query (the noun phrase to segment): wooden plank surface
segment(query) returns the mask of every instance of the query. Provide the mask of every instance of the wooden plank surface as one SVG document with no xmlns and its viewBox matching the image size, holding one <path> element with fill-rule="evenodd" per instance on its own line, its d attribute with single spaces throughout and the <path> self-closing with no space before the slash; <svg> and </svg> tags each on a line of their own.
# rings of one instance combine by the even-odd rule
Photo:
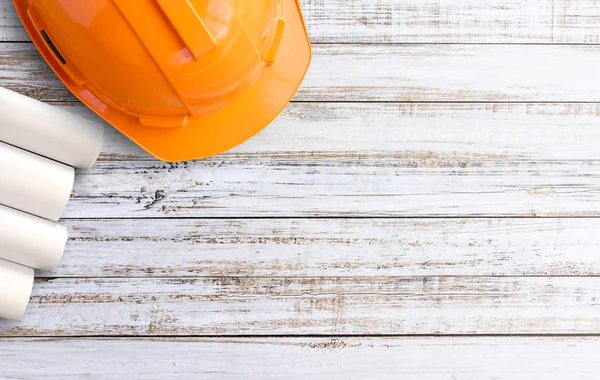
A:
<svg viewBox="0 0 600 380">
<path fill-rule="evenodd" d="M 297 103 L 291 105 L 275 123 L 249 142 L 222 156 L 200 162 L 171 165 L 157 163 L 112 129 L 108 129 L 102 161 L 92 171 L 79 173 L 73 198 L 65 215 L 69 218 L 128 217 L 347 216 L 495 216 L 596 216 L 599 210 L 597 144 L 600 130 L 597 126 L 598 105 L 594 104 L 379 104 Z M 78 107 L 64 107 L 90 117 L 90 112 Z"/>
<path fill-rule="evenodd" d="M 12 0 L 0 0 L 0 42 L 9 41 L 29 41 L 27 34 L 22 26 L 13 4 Z"/>
<path fill-rule="evenodd" d="M 243 277 L 168 278 L 37 279 L 35 284 L 31 303 L 22 322 L 0 321 L 0 336 L 86 336 L 147 335 L 151 336 L 244 335 L 295 335 L 334 334 L 338 335 L 491 334 L 600 334 L 600 277 L 488 277 L 484 276 L 380 277 L 285 277 L 277 278 Z"/>
<path fill-rule="evenodd" d="M 0 360 L 3 364 L 2 375 L 9 379 L 38 379 L 42 371 L 46 380 L 62 380 L 70 378 L 102 379 L 131 378 L 147 380 L 238 378 L 263 380 L 287 378 L 318 379 L 368 379 L 445 380 L 450 379 L 473 380 L 487 379 L 504 380 L 528 380 L 534 378 L 549 380 L 576 379 L 597 379 L 598 367 L 597 358 L 600 353 L 600 340 L 596 338 L 488 338 L 355 338 L 335 339 L 329 338 L 243 339 L 239 338 L 203 339 L 2 339 L 0 347 Z M 35 357 L 35 366 L 30 364 Z"/>
<path fill-rule="evenodd" d="M 306 78 L 295 97 L 295 101 L 337 101 L 468 102 L 600 102 L 600 78 L 597 74 L 597 69 L 600 65 L 600 57 L 595 46 L 577 45 L 356 45 L 325 45 L 314 45 L 313 63 Z M 38 99 L 48 101 L 75 100 L 41 59 L 31 43 L 16 44 L 0 44 L 0 81 L 4 86 Z"/>
<path fill-rule="evenodd" d="M 451 160 L 595 160 L 599 158 L 598 149 L 600 139 L 599 104 L 504 103 L 500 104 L 394 103 L 292 103 L 270 126 L 242 145 L 218 157 L 225 158 L 292 158 L 296 159 L 382 157 L 416 160 L 428 159 Z M 107 126 L 105 132 L 105 143 L 99 160 L 108 161 L 131 160 L 155 160 L 111 127 Z M 90 110 L 80 104 L 66 103 L 53 103 L 63 109 L 85 117 L 98 119 Z"/>
<path fill-rule="evenodd" d="M 218 377 L 281 378 L 346 378 L 350 377 L 460 379 L 597 378 L 600 328 L 600 287 L 599 264 L 600 168 L 598 159 L 600 83 L 599 75 L 600 3 L 595 0 L 501 0 L 497 1 L 409 0 L 371 1 L 301 0 L 315 52 L 311 70 L 294 101 L 274 123 L 251 141 L 214 159 L 178 164 L 160 164 L 110 128 L 99 164 L 93 170 L 79 173 L 64 223 L 72 236 L 63 262 L 55 274 L 38 273 L 30 308 L 22 323 L 0 321 L 0 378 L 33 378 L 42 367 L 47 378 L 211 378 Z M 93 118 L 53 76 L 22 30 L 10 0 L 0 0 L 0 85 Z M 436 335 L 428 338 L 367 337 L 368 335 Z M 552 338 L 516 337 L 524 334 L 589 336 Z M 511 335 L 507 338 L 454 336 L 454 335 Z M 30 365 L 32 355 L 41 360 L 39 367 Z M 295 336 L 335 335 L 340 337 L 307 338 Z"/>
<path fill-rule="evenodd" d="M 313 43 L 598 43 L 600 39 L 600 6 L 596 0 L 566 0 L 499 0 L 491 2 L 476 0 L 398 0 L 382 1 L 360 0 L 300 0 L 306 23 Z M 14 10 L 11 0 L 0 0 L 0 41 L 28 41 L 27 37 Z"/>
<path fill-rule="evenodd" d="M 538 276 L 594 276 L 600 274 L 600 234 L 600 219 L 287 219 L 195 220 L 191 219 L 145 220 L 72 220 L 61 222 L 69 228 L 70 241 L 61 264 L 54 273 L 37 273 L 44 277 L 257 277 L 348 276 L 432 276 L 451 275 L 474 276 L 480 275 L 497 276 L 533 275 Z"/>
<path fill-rule="evenodd" d="M 101 162 L 89 171 L 78 173 L 73 194 L 65 214 L 65 218 L 248 217 L 321 217 L 382 216 L 405 217 L 444 216 L 598 216 L 600 212 L 600 161 L 541 161 L 415 160 L 370 157 L 331 159 L 317 157 L 310 159 L 281 158 L 272 159 L 227 159 L 215 158 L 201 161 L 172 164 L 147 161 Z"/>
</svg>

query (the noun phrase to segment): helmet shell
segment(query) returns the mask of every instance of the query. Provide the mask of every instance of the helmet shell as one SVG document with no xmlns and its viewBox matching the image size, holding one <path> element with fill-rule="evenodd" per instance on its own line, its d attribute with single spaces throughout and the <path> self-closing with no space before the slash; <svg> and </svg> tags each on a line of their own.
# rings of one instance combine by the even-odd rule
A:
<svg viewBox="0 0 600 380">
<path fill-rule="evenodd" d="M 127 135 L 156 157 L 169 161 L 201 158 L 222 152 L 242 142 L 266 126 L 287 104 L 300 84 L 308 68 L 311 56 L 310 45 L 297 0 L 15 0 L 17 10 L 34 42 L 46 60 L 69 89 L 100 116 Z"/>
</svg>

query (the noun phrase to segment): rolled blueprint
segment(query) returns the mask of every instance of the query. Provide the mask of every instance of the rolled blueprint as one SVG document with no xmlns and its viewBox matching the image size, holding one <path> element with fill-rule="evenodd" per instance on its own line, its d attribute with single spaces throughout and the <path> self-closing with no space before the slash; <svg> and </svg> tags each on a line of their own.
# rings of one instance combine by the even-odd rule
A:
<svg viewBox="0 0 600 380">
<path fill-rule="evenodd" d="M 7 206 L 54 221 L 58 220 L 64 212 L 71 193 L 74 182 L 74 169 L 65 165 L 0 142 L 0 204 Z"/>
<path fill-rule="evenodd" d="M 0 259 L 0 318 L 4 318 L 16 321 L 19 321 L 23 316 L 27 307 L 32 292 L 34 276 L 34 271 L 30 268 L 6 261 Z"/>
<path fill-rule="evenodd" d="M 66 227 L 57 224 L 4 206 L 0 206 L 0 258 L 33 268 L 52 272 L 58 264 L 64 252 L 68 236 Z"/>
<path fill-rule="evenodd" d="M 104 128 L 102 123 L 93 121 L 11 91 L 0 86 L 0 141 L 7 143 L 66 164 L 79 168 L 88 169 L 93 166 L 102 148 Z"/>
</svg>

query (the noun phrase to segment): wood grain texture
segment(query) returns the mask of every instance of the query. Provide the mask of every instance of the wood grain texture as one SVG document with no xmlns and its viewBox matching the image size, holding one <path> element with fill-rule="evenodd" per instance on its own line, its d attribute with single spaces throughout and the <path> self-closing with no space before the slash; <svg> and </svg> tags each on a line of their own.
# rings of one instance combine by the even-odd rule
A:
<svg viewBox="0 0 600 380">
<path fill-rule="evenodd" d="M 0 321 L 0 336 L 23 336 L 174 335 L 245 335 L 390 334 L 600 334 L 600 277 L 438 277 L 389 277 L 329 277 L 277 278 L 231 277 L 189 278 L 38 279 L 35 283 L 31 303 L 23 320 L 19 322 Z"/>
<path fill-rule="evenodd" d="M 86 378 L 289 378 L 526 379 L 597 378 L 600 328 L 600 234 L 600 161 L 598 155 L 600 100 L 599 54 L 595 45 L 600 42 L 600 2 L 593 0 L 500 0 L 495 2 L 442 0 L 301 0 L 315 52 L 311 71 L 291 105 L 269 128 L 238 148 L 207 161 L 160 164 L 109 127 L 100 163 L 91 171 L 80 172 L 64 220 L 71 237 L 64 260 L 55 274 L 38 273 L 30 307 L 23 323 L 0 321 L 0 378 L 36 378 L 42 370 L 47 379 Z M 9 0 L 0 0 L 0 85 L 93 118 L 50 72 L 22 29 Z M 452 335 L 592 334 L 588 338 L 452 337 Z M 438 338 L 371 338 L 367 335 L 445 335 Z M 293 335 L 337 335 L 341 338 L 297 338 Z"/>
<path fill-rule="evenodd" d="M 3 377 L 10 379 L 38 379 L 41 371 L 45 380 L 62 380 L 70 378 L 83 378 L 92 380 L 126 378 L 149 380 L 237 378 L 264 380 L 290 378 L 339 380 L 343 379 L 468 380 L 528 380 L 534 378 L 549 380 L 577 379 L 590 380 L 597 378 L 600 342 L 598 338 L 381 338 L 314 338 L 256 339 L 224 338 L 213 339 L 1 339 L 0 351 Z M 37 365 L 30 365 L 33 357 Z"/>
<path fill-rule="evenodd" d="M 597 69 L 600 65 L 600 57 L 595 46 L 574 45 L 330 45 L 314 45 L 313 62 L 306 78 L 295 97 L 295 101 L 330 101 L 467 102 L 600 102 L 600 78 L 597 74 Z M 75 100 L 65 88 L 41 59 L 32 44 L 18 44 L 0 44 L 0 83 L 9 88 L 44 101 Z"/>
<path fill-rule="evenodd" d="M 108 129 L 102 161 L 91 171 L 79 173 L 73 197 L 65 216 L 69 218 L 124 217 L 350 216 L 494 216 L 598 216 L 598 177 L 597 146 L 600 130 L 597 126 L 598 105 L 593 104 L 380 104 L 296 103 L 291 105 L 278 120 L 255 138 L 226 154 L 209 160 L 178 164 L 157 163 L 115 131 Z M 80 107 L 64 107 L 69 110 L 92 117 L 90 112 Z"/>
<path fill-rule="evenodd" d="M 321 217 L 382 216 L 405 217 L 440 216 L 600 216 L 600 161 L 541 162 L 537 161 L 419 160 L 367 157 L 359 157 L 298 159 L 281 157 L 274 159 L 213 158 L 207 160 L 174 164 L 145 161 L 99 162 L 92 170 L 78 173 L 73 194 L 65 214 L 65 218 L 248 217 Z"/>
<path fill-rule="evenodd" d="M 320 157 L 331 159 L 378 157 L 417 160 L 429 159 L 450 160 L 595 160 L 599 158 L 598 145 L 600 139 L 599 104 L 471 104 L 421 103 L 417 104 L 395 103 L 292 103 L 270 126 L 242 145 L 219 156 L 223 158 L 279 158 L 312 159 Z M 105 141 L 100 160 L 107 161 L 134 160 L 155 160 L 110 126 L 106 126 Z M 63 109 L 82 116 L 99 120 L 89 109 L 77 103 L 53 103 Z"/>
<path fill-rule="evenodd" d="M 9 41 L 28 41 L 30 40 L 21 23 L 14 7 L 12 0 L 0 0 L 0 42 Z"/>
<path fill-rule="evenodd" d="M 600 219 L 390 219 L 382 220 L 360 219 L 277 219 L 233 220 L 148 219 L 142 220 L 72 220 L 61 222 L 68 227 L 70 239 L 62 263 L 54 273 L 37 273 L 45 277 L 268 277 L 339 276 L 424 276 L 457 275 L 515 276 L 522 275 L 549 276 L 600 275 L 600 234 Z"/>
<path fill-rule="evenodd" d="M 503 0 L 488 2 L 477 0 L 392 0 L 388 1 L 356 0 L 300 0 L 312 43 L 598 43 L 600 39 L 600 6 L 596 0 L 566 0 Z M 28 37 L 22 28 L 10 0 L 0 0 L 0 41 L 27 41 Z"/>
</svg>

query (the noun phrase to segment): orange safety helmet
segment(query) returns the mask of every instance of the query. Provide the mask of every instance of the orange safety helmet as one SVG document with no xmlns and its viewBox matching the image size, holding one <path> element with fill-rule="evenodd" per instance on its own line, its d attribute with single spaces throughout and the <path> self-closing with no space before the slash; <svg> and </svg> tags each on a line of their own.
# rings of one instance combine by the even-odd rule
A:
<svg viewBox="0 0 600 380">
<path fill-rule="evenodd" d="M 311 59 L 311 47 L 297 0 L 13 0 L 19 15 L 34 43 L 48 63 L 68 88 L 84 103 L 100 116 L 157 158 L 167 161 L 176 161 L 202 158 L 223 152 L 245 141 L 269 124 L 286 106 L 303 80 Z"/>
</svg>

